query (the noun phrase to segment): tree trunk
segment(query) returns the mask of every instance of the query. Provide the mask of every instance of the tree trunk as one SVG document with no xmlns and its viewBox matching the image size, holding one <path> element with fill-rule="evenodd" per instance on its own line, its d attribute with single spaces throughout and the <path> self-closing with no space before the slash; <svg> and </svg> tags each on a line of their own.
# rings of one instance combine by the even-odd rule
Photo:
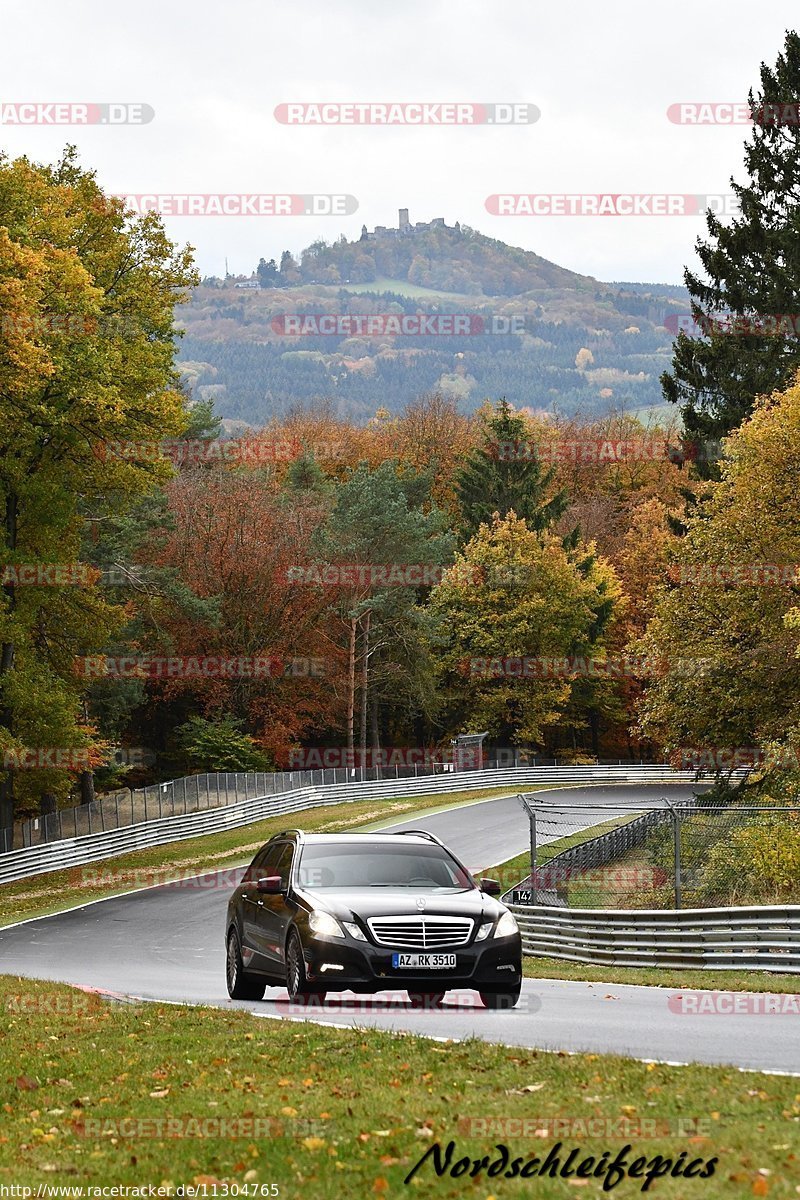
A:
<svg viewBox="0 0 800 1200">
<path fill-rule="evenodd" d="M 355 698 L 355 670 L 356 636 L 357 619 L 351 616 L 350 627 L 348 669 L 347 718 L 347 749 L 352 752 L 354 747 L 354 720 Z"/>
<path fill-rule="evenodd" d="M 596 709 L 590 707 L 589 714 L 589 721 L 592 747 L 592 751 L 595 757 L 599 758 L 599 717 Z"/>
<path fill-rule="evenodd" d="M 79 781 L 81 804 L 89 804 L 95 801 L 95 796 L 93 772 L 89 770 L 85 770 L 80 773 Z"/>
<path fill-rule="evenodd" d="M 379 714 L 379 703 L 377 691 L 373 688 L 370 698 L 370 721 L 371 743 L 373 752 L 377 753 L 380 749 Z"/>
<path fill-rule="evenodd" d="M 367 764 L 368 706 L 369 656 L 370 648 L 370 623 L 371 615 L 368 610 L 364 617 L 363 636 L 363 644 L 362 649 L 363 653 L 361 691 L 361 710 L 360 743 L 361 760 L 362 764 Z"/>
<path fill-rule="evenodd" d="M 10 831 L 13 844 L 14 809 L 14 778 L 12 770 L 0 771 L 0 831 L 6 830 Z M 10 493 L 6 496 L 4 522 L 5 550 L 12 555 L 17 549 L 17 539 L 18 498 L 15 493 Z M 13 642 L 5 642 L 0 647 L 0 678 L 13 669 L 15 649 Z M 2 588 L 7 604 L 7 613 L 13 613 L 16 606 L 16 593 L 14 581 L 10 580 Z M 7 705 L 0 707 L 0 725 L 12 733 L 13 714 Z"/>
<path fill-rule="evenodd" d="M 43 818 L 56 812 L 57 810 L 57 802 L 55 793 L 48 791 L 42 793 L 40 797 L 40 816 Z"/>
</svg>

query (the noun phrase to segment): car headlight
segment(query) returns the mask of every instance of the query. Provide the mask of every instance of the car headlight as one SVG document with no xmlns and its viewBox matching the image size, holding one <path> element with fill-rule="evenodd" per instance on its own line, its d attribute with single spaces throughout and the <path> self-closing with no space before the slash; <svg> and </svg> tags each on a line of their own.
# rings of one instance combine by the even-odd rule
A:
<svg viewBox="0 0 800 1200">
<path fill-rule="evenodd" d="M 339 923 L 331 914 L 321 911 L 314 910 L 310 913 L 309 920 L 309 926 L 313 933 L 321 937 L 344 937 L 344 933 Z"/>
<path fill-rule="evenodd" d="M 511 912 L 505 911 L 498 921 L 494 931 L 494 938 L 512 936 L 518 932 L 518 925 L 515 918 Z"/>
<path fill-rule="evenodd" d="M 353 922 L 344 921 L 342 924 L 349 934 L 356 940 L 367 941 L 365 934 L 359 926 Z"/>
<path fill-rule="evenodd" d="M 485 940 L 491 932 L 493 927 L 493 922 L 489 921 L 481 925 L 477 932 L 475 939 L 477 942 Z"/>
</svg>

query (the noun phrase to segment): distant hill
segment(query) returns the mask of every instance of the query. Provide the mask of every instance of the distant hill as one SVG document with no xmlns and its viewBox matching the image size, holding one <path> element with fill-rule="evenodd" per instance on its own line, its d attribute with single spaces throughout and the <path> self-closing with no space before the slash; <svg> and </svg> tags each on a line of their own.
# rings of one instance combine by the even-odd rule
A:
<svg viewBox="0 0 800 1200">
<path fill-rule="evenodd" d="M 473 296 L 511 296 L 548 288 L 592 289 L 597 281 L 565 269 L 529 251 L 514 248 L 459 224 L 448 228 L 441 219 L 413 225 L 407 221 L 407 210 L 401 210 L 398 228 L 378 226 L 372 233 L 364 226 L 360 240 L 350 242 L 342 238 L 331 245 L 319 240 L 303 251 L 298 262 L 285 252 L 279 264 L 260 262 L 256 275 L 263 288 L 318 283 L 331 286 L 343 284 L 370 284 L 380 277 L 445 292 Z"/>
<path fill-rule="evenodd" d="M 488 397 L 507 396 L 515 405 L 592 416 L 618 405 L 640 408 L 662 403 L 658 377 L 670 362 L 672 335 L 664 326 L 666 314 L 688 312 L 688 293 L 676 285 L 606 284 L 462 226 L 447 227 L 441 219 L 412 225 L 402 209 L 398 228 L 364 229 L 358 241 L 314 242 L 296 259 L 287 250 L 279 263 L 261 260 L 250 278 L 206 279 L 179 314 L 185 329 L 180 355 L 188 380 L 198 395 L 212 397 L 221 416 L 255 425 L 300 404 L 326 397 L 343 417 L 368 420 L 379 406 L 396 412 L 417 395 L 437 389 L 459 397 L 468 412 Z"/>
</svg>

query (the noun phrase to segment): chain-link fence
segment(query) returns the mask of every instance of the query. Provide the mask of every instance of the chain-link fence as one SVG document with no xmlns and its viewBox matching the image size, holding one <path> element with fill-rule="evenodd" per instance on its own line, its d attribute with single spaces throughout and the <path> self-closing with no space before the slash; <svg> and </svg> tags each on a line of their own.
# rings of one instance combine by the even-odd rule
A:
<svg viewBox="0 0 800 1200">
<path fill-rule="evenodd" d="M 63 808 L 53 813 L 18 822 L 13 831 L 0 829 L 0 852 L 111 830 L 145 821 L 229 805 L 260 796 L 274 795 L 300 787 L 436 776 L 456 770 L 495 769 L 523 766 L 562 766 L 565 760 L 540 756 L 536 757 L 514 750 L 499 757 L 482 756 L 477 759 L 463 755 L 454 762 L 427 760 L 423 762 L 370 767 L 349 766 L 277 772 L 197 774 L 137 789 L 122 790 L 99 798 L 91 803 Z M 600 760 L 596 765 L 647 765 L 640 761 Z"/>
<path fill-rule="evenodd" d="M 255 797 L 275 795 L 298 788 L 385 778 L 404 778 L 438 774 L 452 769 L 452 764 L 430 764 L 394 768 L 336 768 L 274 772 L 197 774 L 139 789 L 125 790 L 101 797 L 89 804 L 68 807 L 47 815 L 20 822 L 15 829 L 13 847 L 3 844 L 0 849 L 9 850 L 111 830 L 142 822 L 235 804 Z"/>
<path fill-rule="evenodd" d="M 530 860 L 537 868 L 507 892 L 505 898 L 512 903 L 578 908 L 619 909 L 669 909 L 800 903 L 800 803 L 793 799 L 782 806 L 732 802 L 724 805 L 704 801 L 703 795 L 675 802 L 665 798 L 653 804 L 619 805 L 554 804 L 537 800 L 535 793 L 519 797 L 528 815 L 531 849 Z"/>
</svg>

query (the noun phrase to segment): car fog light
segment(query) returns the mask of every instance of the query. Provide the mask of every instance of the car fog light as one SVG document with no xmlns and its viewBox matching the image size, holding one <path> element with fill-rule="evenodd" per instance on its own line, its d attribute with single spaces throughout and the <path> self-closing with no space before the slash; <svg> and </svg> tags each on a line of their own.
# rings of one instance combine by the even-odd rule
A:
<svg viewBox="0 0 800 1200">
<path fill-rule="evenodd" d="M 345 968 L 341 964 L 329 963 L 323 963 L 320 968 L 320 973 L 327 971 L 341 971 Z"/>
</svg>

